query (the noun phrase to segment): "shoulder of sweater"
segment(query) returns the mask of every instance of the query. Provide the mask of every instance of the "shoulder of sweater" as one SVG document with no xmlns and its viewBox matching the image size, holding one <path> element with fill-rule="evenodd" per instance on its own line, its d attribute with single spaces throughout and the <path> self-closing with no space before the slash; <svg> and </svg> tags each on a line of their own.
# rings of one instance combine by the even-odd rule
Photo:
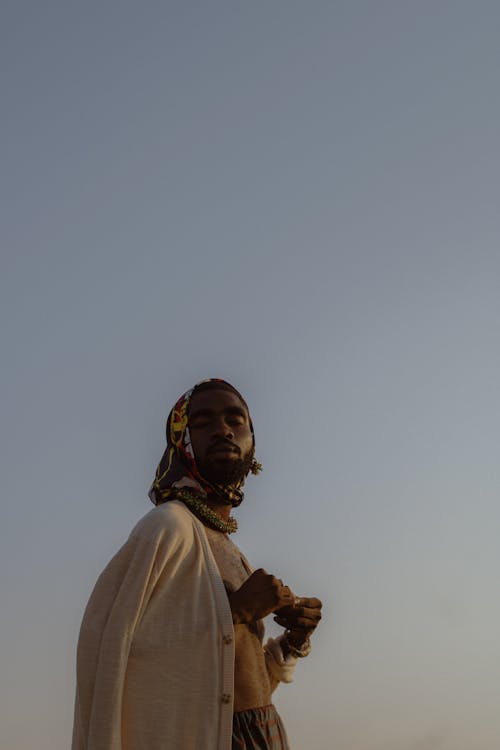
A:
<svg viewBox="0 0 500 750">
<path fill-rule="evenodd" d="M 182 502 L 178 501 L 168 501 L 160 505 L 155 507 L 140 520 L 132 530 L 130 538 L 138 537 L 147 538 L 151 540 L 160 539 L 166 536 L 171 537 L 192 537 L 195 521 L 194 517 Z"/>
</svg>

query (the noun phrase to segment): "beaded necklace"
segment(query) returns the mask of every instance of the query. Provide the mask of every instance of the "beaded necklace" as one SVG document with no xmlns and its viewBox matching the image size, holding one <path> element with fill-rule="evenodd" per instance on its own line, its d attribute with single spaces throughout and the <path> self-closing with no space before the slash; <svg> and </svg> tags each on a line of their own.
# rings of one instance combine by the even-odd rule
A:
<svg viewBox="0 0 500 750">
<path fill-rule="evenodd" d="M 236 532 L 238 525 L 236 519 L 229 517 L 228 521 L 224 521 L 220 516 L 195 495 L 183 489 L 176 491 L 176 497 L 182 501 L 202 522 L 205 521 L 214 528 L 224 533 L 229 534 Z"/>
</svg>

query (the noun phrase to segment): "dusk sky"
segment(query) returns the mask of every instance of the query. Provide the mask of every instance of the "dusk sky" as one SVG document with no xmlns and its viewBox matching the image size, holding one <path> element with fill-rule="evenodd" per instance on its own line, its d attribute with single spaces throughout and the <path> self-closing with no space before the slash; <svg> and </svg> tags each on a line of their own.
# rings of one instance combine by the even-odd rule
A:
<svg viewBox="0 0 500 750">
<path fill-rule="evenodd" d="M 481 0 L 390 0 L 234 2 L 7 1 L 2 4 L 0 29 L 2 270 L 0 275 L 3 519 L 0 544 L 1 617 L 0 746 L 3 750 L 69 750 L 73 713 L 76 641 L 83 610 L 99 572 L 151 506 L 146 494 L 164 447 L 164 421 L 177 396 L 203 377 L 224 377 L 242 391 L 250 406 L 263 473 L 248 481 L 235 540 L 254 565 L 274 573 L 299 594 L 320 596 L 325 614 L 308 658 L 300 661 L 294 684 L 281 686 L 274 697 L 295 750 L 498 750 L 500 739 L 500 503 L 500 4 Z"/>
</svg>

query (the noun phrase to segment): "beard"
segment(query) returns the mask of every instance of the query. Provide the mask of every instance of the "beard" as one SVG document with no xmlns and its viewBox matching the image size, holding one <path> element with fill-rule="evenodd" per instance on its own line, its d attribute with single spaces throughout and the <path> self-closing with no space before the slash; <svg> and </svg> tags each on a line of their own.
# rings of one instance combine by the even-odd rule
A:
<svg viewBox="0 0 500 750">
<path fill-rule="evenodd" d="M 203 463 L 198 468 L 204 479 L 212 484 L 226 486 L 240 486 L 249 473 L 254 457 L 254 451 L 252 450 L 243 458 L 234 458 L 221 460 L 215 457 L 208 456 Z"/>
</svg>

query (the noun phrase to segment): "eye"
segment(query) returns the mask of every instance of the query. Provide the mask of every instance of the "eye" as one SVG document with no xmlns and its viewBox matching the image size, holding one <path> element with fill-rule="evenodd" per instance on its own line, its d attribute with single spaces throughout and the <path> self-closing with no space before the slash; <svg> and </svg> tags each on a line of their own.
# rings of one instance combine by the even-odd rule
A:
<svg viewBox="0 0 500 750">
<path fill-rule="evenodd" d="M 190 423 L 190 430 L 203 428 L 207 426 L 209 422 L 208 418 L 204 417 L 197 417 L 199 418 L 194 418 Z"/>
<path fill-rule="evenodd" d="M 239 426 L 245 424 L 245 418 L 241 415 L 230 415 L 227 420 L 228 424 L 235 426 Z"/>
</svg>

